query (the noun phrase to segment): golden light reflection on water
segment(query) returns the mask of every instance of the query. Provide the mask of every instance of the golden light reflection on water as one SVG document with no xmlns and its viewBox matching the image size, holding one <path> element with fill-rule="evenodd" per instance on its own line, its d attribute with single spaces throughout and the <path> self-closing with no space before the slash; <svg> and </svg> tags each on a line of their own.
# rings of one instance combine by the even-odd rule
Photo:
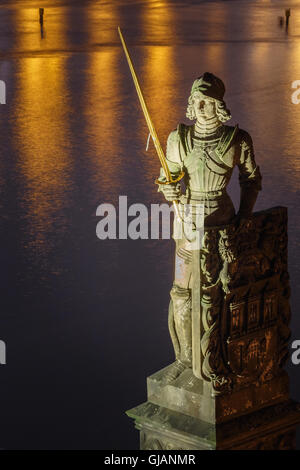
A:
<svg viewBox="0 0 300 470">
<path fill-rule="evenodd" d="M 145 47 L 142 69 L 140 73 L 140 82 L 147 104 L 149 112 L 155 127 L 163 149 L 165 149 L 167 136 L 177 126 L 178 112 L 178 106 L 176 89 L 180 78 L 180 69 L 176 63 L 174 48 L 173 46 L 162 46 L 156 45 L 149 47 Z M 167 2 L 161 1 L 158 6 L 164 8 L 163 10 L 157 9 L 144 9 L 141 19 L 141 27 L 145 35 L 150 31 L 159 14 L 159 21 L 172 37 L 175 42 L 177 37 L 176 26 L 177 25 L 173 10 Z M 152 140 L 150 142 L 148 153 L 142 152 L 141 158 L 145 166 L 145 175 L 151 184 L 158 173 L 160 166 Z M 145 148 L 148 128 L 145 134 L 145 119 L 140 112 L 138 124 L 141 148 Z"/>
<path fill-rule="evenodd" d="M 96 195 L 98 187 L 110 194 L 119 191 L 120 177 L 120 127 L 119 116 L 120 109 L 115 102 L 117 95 L 121 100 L 118 73 L 119 49 L 109 49 L 89 55 L 88 83 L 86 109 L 85 111 L 88 131 L 88 139 L 92 149 L 87 156 L 93 169 L 92 183 L 95 185 Z"/>
<path fill-rule="evenodd" d="M 145 61 L 141 75 L 141 85 L 145 91 L 149 111 L 161 143 L 162 147 L 165 148 L 167 135 L 177 126 L 178 112 L 178 104 L 176 98 L 176 86 L 177 86 L 180 72 L 176 66 L 173 47 L 167 46 L 153 46 L 146 48 L 145 55 Z M 159 169 L 159 164 L 155 149 L 152 140 L 149 147 L 148 154 L 144 152 L 141 156 L 145 164 L 145 170 L 147 175 L 152 182 Z M 141 147 L 145 148 L 148 129 L 145 130 L 145 121 L 143 116 L 140 112 L 138 121 L 140 142 Z"/>
<path fill-rule="evenodd" d="M 65 71 L 66 57 L 47 57 L 45 58 L 25 58 L 22 63 L 22 71 L 19 77 L 18 90 L 16 97 L 18 108 L 15 118 L 15 137 L 18 143 L 18 169 L 25 188 L 22 200 L 23 215 L 27 223 L 30 236 L 28 246 L 39 254 L 48 252 L 51 248 L 51 235 L 55 232 L 63 233 L 65 229 L 65 219 L 59 224 L 59 213 L 65 206 L 70 188 L 70 167 L 71 163 L 68 151 L 69 134 L 68 129 L 68 103 L 66 97 Z"/>
<path fill-rule="evenodd" d="M 21 8 L 15 10 L 13 17 L 14 25 L 18 28 L 22 27 L 22 35 L 17 35 L 17 48 L 20 48 L 28 50 L 33 49 L 39 47 L 40 41 L 39 28 L 40 30 L 39 21 L 39 14 L 37 8 Z"/>
<path fill-rule="evenodd" d="M 291 99 L 293 90 L 291 86 L 293 81 L 299 78 L 300 62 L 300 46 L 295 42 L 290 44 L 280 43 L 276 45 L 276 54 L 274 54 L 274 44 L 270 42 L 250 44 L 241 65 L 239 77 L 243 87 L 239 96 L 239 110 L 242 116 L 247 119 L 250 131 L 253 137 L 258 159 L 258 164 L 262 165 L 264 178 L 263 183 L 270 187 L 276 185 L 277 192 L 270 194 L 270 198 L 277 198 L 287 185 L 291 191 L 297 191 L 299 186 L 300 166 L 300 106 L 293 105 Z M 263 193 L 264 199 L 267 193 Z"/>
<path fill-rule="evenodd" d="M 71 22 L 71 18 L 66 7 L 54 7 L 52 6 L 44 9 L 44 14 L 43 35 L 41 35 L 41 31 L 39 19 L 39 8 L 33 8 L 25 7 L 16 9 L 13 16 L 14 27 L 17 32 L 16 37 L 16 49 L 35 52 L 38 51 L 46 51 L 49 49 L 64 49 L 67 45 L 66 33 L 68 29 L 68 22 Z"/>
<path fill-rule="evenodd" d="M 121 164 L 120 155 L 120 113 L 122 98 L 122 90 L 120 86 L 119 65 L 121 48 L 105 48 L 101 50 L 88 55 L 87 81 L 85 114 L 88 131 L 87 138 L 92 149 L 87 155 L 94 173 L 91 177 L 91 182 L 95 187 L 95 196 L 97 197 L 100 188 L 109 194 L 119 192 Z M 117 27 L 119 23 L 119 8 L 112 4 L 106 9 L 105 4 L 101 10 L 97 7 L 88 9 L 87 14 L 89 43 L 99 42 L 104 43 L 114 41 L 118 38 Z"/>
<path fill-rule="evenodd" d="M 88 32 L 89 40 L 90 43 L 96 43 L 107 44 L 116 43 L 118 40 L 117 28 L 120 23 L 121 19 L 120 15 L 119 6 L 110 3 L 109 5 L 101 4 L 103 5 L 92 5 L 88 8 L 86 12 L 87 16 Z"/>
</svg>

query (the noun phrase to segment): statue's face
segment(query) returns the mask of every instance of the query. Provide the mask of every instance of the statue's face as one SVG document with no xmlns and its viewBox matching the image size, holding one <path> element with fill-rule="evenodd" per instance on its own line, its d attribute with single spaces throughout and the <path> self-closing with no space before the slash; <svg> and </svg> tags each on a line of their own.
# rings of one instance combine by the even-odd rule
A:
<svg viewBox="0 0 300 470">
<path fill-rule="evenodd" d="M 197 121 L 201 123 L 203 123 L 209 119 L 210 119 L 216 116 L 216 107 L 215 100 L 211 98 L 206 96 L 199 92 L 195 92 L 193 95 L 192 100 L 195 113 Z"/>
</svg>

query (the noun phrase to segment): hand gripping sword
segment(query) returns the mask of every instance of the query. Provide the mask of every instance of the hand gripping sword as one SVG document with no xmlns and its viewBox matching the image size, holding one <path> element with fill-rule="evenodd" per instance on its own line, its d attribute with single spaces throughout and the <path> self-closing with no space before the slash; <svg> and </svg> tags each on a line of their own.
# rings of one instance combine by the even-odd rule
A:
<svg viewBox="0 0 300 470">
<path fill-rule="evenodd" d="M 184 176 L 184 172 L 181 172 L 179 176 L 175 179 L 172 179 L 172 177 L 166 161 L 166 159 L 158 138 L 157 134 L 151 119 L 138 81 L 131 59 L 126 45 L 121 31 L 120 27 L 118 27 L 118 31 L 121 41 L 127 60 L 131 73 L 136 89 L 141 106 L 148 126 L 149 132 L 152 138 L 156 151 L 165 174 L 166 180 L 165 182 L 156 181 L 157 184 L 172 184 L 177 182 L 181 180 Z M 179 215 L 178 201 L 174 199 L 173 204 L 176 216 L 181 220 L 180 213 Z"/>
</svg>

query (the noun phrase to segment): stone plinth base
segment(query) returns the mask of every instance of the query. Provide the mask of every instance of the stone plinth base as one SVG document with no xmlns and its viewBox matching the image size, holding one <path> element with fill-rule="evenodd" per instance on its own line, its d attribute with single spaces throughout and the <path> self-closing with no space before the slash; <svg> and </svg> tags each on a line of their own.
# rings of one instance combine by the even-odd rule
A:
<svg viewBox="0 0 300 470">
<path fill-rule="evenodd" d="M 295 441 L 296 427 L 300 420 L 300 412 L 299 405 L 290 401 L 262 409 L 227 422 L 214 425 L 169 409 L 147 402 L 128 411 L 127 415 L 135 420 L 136 427 L 140 432 L 140 450 L 291 450 L 295 449 Z"/>
<path fill-rule="evenodd" d="M 224 395 L 215 395 L 210 383 L 197 379 L 193 374 L 191 369 L 186 369 L 174 378 L 174 369 L 176 372 L 176 362 L 149 377 L 147 381 L 148 401 L 135 408 L 127 411 L 127 415 L 135 420 L 135 425 L 140 431 L 140 448 L 146 450 L 162 449 L 167 450 L 186 450 L 259 449 L 263 450 L 274 449 L 293 449 L 296 427 L 300 420 L 300 406 L 288 399 L 288 375 L 283 371 L 281 375 L 265 383 L 256 383 Z"/>
<path fill-rule="evenodd" d="M 174 379 L 174 368 L 176 372 L 176 362 L 148 377 L 147 382 L 147 397 L 149 402 L 160 406 L 201 420 L 212 424 L 226 421 L 240 415 L 255 411 L 266 406 L 280 402 L 288 401 L 289 397 L 289 389 L 288 376 L 286 372 L 282 371 L 280 375 L 266 382 L 262 383 L 258 381 L 225 394 L 216 394 L 212 387 L 211 383 L 202 380 L 195 377 L 191 369 L 187 368 Z"/>
</svg>

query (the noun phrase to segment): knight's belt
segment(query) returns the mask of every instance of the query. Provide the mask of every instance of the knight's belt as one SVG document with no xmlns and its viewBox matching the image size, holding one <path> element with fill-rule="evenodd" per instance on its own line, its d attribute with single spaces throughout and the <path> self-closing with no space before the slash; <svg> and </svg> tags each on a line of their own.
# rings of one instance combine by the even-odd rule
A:
<svg viewBox="0 0 300 470">
<path fill-rule="evenodd" d="M 228 196 L 226 190 L 226 188 L 223 189 L 211 191 L 198 191 L 187 189 L 186 194 L 181 196 L 179 201 L 183 204 L 185 204 L 194 201 L 201 201 L 203 202 L 207 200 L 215 200 L 224 197 L 225 195 Z"/>
</svg>

